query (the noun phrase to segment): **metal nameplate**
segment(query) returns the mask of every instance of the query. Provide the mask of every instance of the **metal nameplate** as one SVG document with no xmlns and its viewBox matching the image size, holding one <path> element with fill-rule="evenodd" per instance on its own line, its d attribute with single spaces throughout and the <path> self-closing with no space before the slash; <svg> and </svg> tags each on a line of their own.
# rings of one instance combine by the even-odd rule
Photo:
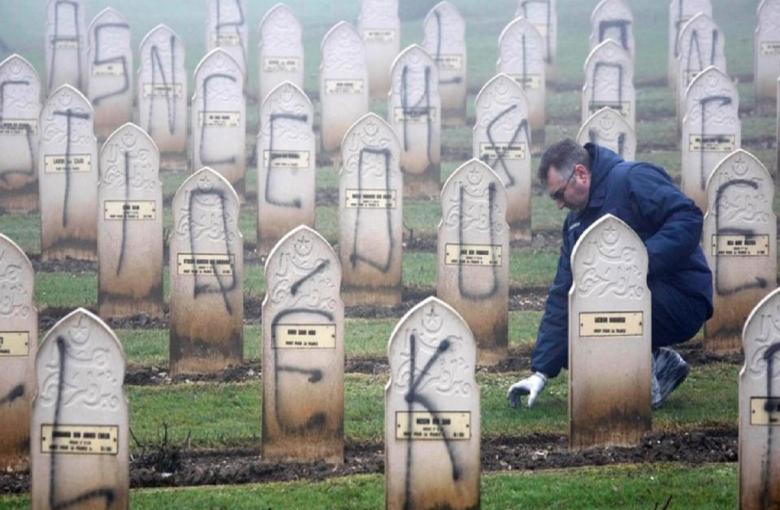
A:
<svg viewBox="0 0 780 510">
<path fill-rule="evenodd" d="M 429 119 L 434 122 L 436 119 L 436 107 L 418 107 L 412 108 L 394 107 L 394 118 L 396 122 L 419 123 L 426 123 Z"/>
<path fill-rule="evenodd" d="M 769 234 L 713 234 L 711 240 L 711 255 L 716 256 L 735 256 L 750 257 L 769 256 Z"/>
<path fill-rule="evenodd" d="M 54 43 L 54 47 L 59 50 L 64 49 L 78 49 L 79 45 L 79 40 L 56 40 Z"/>
<path fill-rule="evenodd" d="M 621 102 L 599 101 L 592 101 L 589 105 L 589 110 L 590 114 L 596 113 L 598 111 L 603 108 L 608 107 L 616 111 L 621 114 L 624 118 L 628 118 L 631 114 L 631 102 Z"/>
<path fill-rule="evenodd" d="M 143 90 L 143 97 L 181 97 L 183 94 L 183 84 L 157 84 L 145 83 L 142 88 Z"/>
<path fill-rule="evenodd" d="M 475 266 L 502 266 L 502 245 L 464 244 L 448 244 L 445 245 L 445 265 L 452 265 Z"/>
<path fill-rule="evenodd" d="M 439 70 L 448 71 L 458 71 L 462 69 L 463 65 L 463 57 L 460 55 L 440 55 L 436 60 Z"/>
<path fill-rule="evenodd" d="M 222 112 L 210 111 L 204 112 L 198 112 L 199 126 L 216 127 L 240 127 L 241 112 Z"/>
<path fill-rule="evenodd" d="M 310 161 L 310 153 L 309 151 L 265 150 L 263 152 L 263 166 L 268 169 L 269 163 L 269 157 L 271 162 L 271 168 L 280 169 L 307 169 L 311 168 Z"/>
<path fill-rule="evenodd" d="M 775 55 L 780 54 L 780 42 L 761 42 L 761 55 Z"/>
<path fill-rule="evenodd" d="M 29 355 L 29 332 L 4 332 L 0 331 L 0 357 L 25 357 Z"/>
<path fill-rule="evenodd" d="M 273 336 L 274 340 L 274 348 L 281 349 L 335 349 L 336 345 L 336 324 L 276 324 L 274 328 Z"/>
<path fill-rule="evenodd" d="M 395 38 L 395 30 L 389 29 L 372 29 L 370 30 L 366 30 L 363 32 L 364 40 L 368 42 L 369 41 L 380 42 L 392 42 Z"/>
<path fill-rule="evenodd" d="M 364 80 L 329 80 L 325 80 L 325 90 L 327 94 L 361 94 L 364 90 Z"/>
<path fill-rule="evenodd" d="M 268 58 L 264 59 L 263 70 L 267 72 L 294 72 L 298 70 L 300 59 L 295 57 L 283 58 L 285 57 L 278 57 L 276 58 Z"/>
<path fill-rule="evenodd" d="M 119 426 L 110 425 L 106 426 L 84 425 L 60 425 L 42 424 L 41 429 L 41 453 L 73 454 L 90 455 L 116 455 L 118 451 Z"/>
<path fill-rule="evenodd" d="M 152 220 L 156 219 L 156 201 L 104 201 L 104 220 Z"/>
<path fill-rule="evenodd" d="M 216 46 L 220 47 L 225 46 L 237 46 L 241 45 L 241 38 L 239 34 L 220 34 L 215 36 L 213 40 Z"/>
<path fill-rule="evenodd" d="M 513 75 L 512 78 L 526 90 L 533 90 L 540 89 L 542 85 L 541 75 L 533 74 L 535 75 Z"/>
<path fill-rule="evenodd" d="M 401 411 L 396 411 L 396 439 L 429 440 L 466 440 L 471 439 L 470 412 L 435 412 L 415 411 L 411 412 Z"/>
<path fill-rule="evenodd" d="M 44 169 L 45 173 L 65 173 L 66 170 L 73 173 L 86 173 L 92 171 L 91 154 L 81 154 L 79 155 L 71 155 L 66 159 L 65 155 L 50 155 L 44 156 Z"/>
<path fill-rule="evenodd" d="M 736 139 L 735 135 L 690 135 L 689 142 L 689 152 L 731 152 L 735 150 L 736 146 Z"/>
<path fill-rule="evenodd" d="M 114 62 L 109 62 L 111 63 L 93 64 L 92 71 L 93 76 L 123 76 L 125 73 L 125 69 L 120 63 Z"/>
<path fill-rule="evenodd" d="M 643 336 L 643 312 L 580 312 L 579 317 L 580 326 L 579 333 L 579 337 L 608 337 Z"/>
<path fill-rule="evenodd" d="M 233 275 L 234 255 L 222 254 L 204 254 L 200 253 L 194 254 L 184 254 L 180 253 L 177 257 L 178 274 L 182 275 L 227 276 Z"/>
<path fill-rule="evenodd" d="M 375 189 L 360 190 L 350 189 L 345 190 L 346 195 L 345 206 L 347 208 L 389 209 L 393 209 L 397 207 L 397 190 Z"/>
<path fill-rule="evenodd" d="M 525 143 L 514 144 L 502 143 L 490 144 L 492 143 L 480 143 L 479 148 L 479 158 L 483 160 L 486 159 L 491 162 L 498 160 L 498 156 L 500 153 L 503 160 L 521 160 L 526 159 L 527 151 L 527 147 Z"/>
<path fill-rule="evenodd" d="M 751 411 L 750 418 L 750 425 L 776 426 L 780 425 L 780 397 L 750 397 L 750 404 Z"/>
<path fill-rule="evenodd" d="M 29 133 L 34 135 L 37 131 L 37 120 L 31 119 L 3 119 L 0 123 L 0 135 L 20 135 L 25 136 Z"/>
</svg>

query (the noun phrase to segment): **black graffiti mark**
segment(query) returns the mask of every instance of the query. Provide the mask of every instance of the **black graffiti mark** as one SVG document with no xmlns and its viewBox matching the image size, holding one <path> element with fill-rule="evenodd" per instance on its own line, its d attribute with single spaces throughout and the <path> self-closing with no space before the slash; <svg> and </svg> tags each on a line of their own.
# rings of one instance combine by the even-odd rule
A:
<svg viewBox="0 0 780 510">
<path fill-rule="evenodd" d="M 425 115 L 427 127 L 426 146 L 426 155 L 429 162 L 432 161 L 431 153 L 432 139 L 432 118 L 430 102 L 430 67 L 426 66 L 424 72 L 424 91 L 421 97 L 411 107 L 408 96 L 408 86 L 407 82 L 409 67 L 405 65 L 402 71 L 401 94 L 403 121 L 403 139 L 404 151 L 409 151 L 408 122 L 408 117 L 411 116 L 416 118 Z"/>
<path fill-rule="evenodd" d="M 302 208 L 302 201 L 299 197 L 289 201 L 280 200 L 273 197 L 271 191 L 271 177 L 273 165 L 273 160 L 288 157 L 284 152 L 278 154 L 274 154 L 275 122 L 279 120 L 287 120 L 304 123 L 308 122 L 308 115 L 302 115 L 283 113 L 270 114 L 269 127 L 269 132 L 268 161 L 266 169 L 265 190 L 264 196 L 267 203 L 281 207 Z"/>
<path fill-rule="evenodd" d="M 599 39 L 598 37 L 599 44 L 605 40 L 606 32 L 612 29 L 618 29 L 621 37 L 619 38 L 621 46 L 628 51 L 629 50 L 628 39 L 628 29 L 631 24 L 631 21 L 626 19 L 616 19 L 612 20 L 601 21 L 599 24 Z"/>
<path fill-rule="evenodd" d="M 490 144 L 490 148 L 494 150 L 496 155 L 494 160 L 491 165 L 488 155 L 483 156 L 483 162 L 490 164 L 491 168 L 495 169 L 497 165 L 500 165 L 506 176 L 506 188 L 514 186 L 516 182 L 509 170 L 506 163 L 505 158 L 506 153 L 511 149 L 513 144 L 518 140 L 520 133 L 524 131 L 526 136 L 525 140 L 528 141 L 530 137 L 529 132 L 529 128 L 527 119 L 523 119 L 518 125 L 509 141 L 504 149 L 499 149 L 493 137 L 492 129 L 499 120 L 513 110 L 517 108 L 517 105 L 512 105 L 497 114 L 488 124 L 486 128 L 486 135 Z"/>
<path fill-rule="evenodd" d="M 709 63 L 705 65 L 705 61 L 702 55 L 702 50 L 699 38 L 699 34 L 698 30 L 694 30 L 691 35 L 685 69 L 685 78 L 684 85 L 689 84 L 693 79 L 693 73 L 697 73 L 701 71 L 708 65 L 715 65 L 716 50 L 719 34 L 718 30 L 712 30 L 711 37 L 712 41 L 710 50 Z M 698 64 L 698 68 L 692 68 L 691 63 L 693 59 L 694 47 L 696 49 L 695 54 Z"/>
<path fill-rule="evenodd" d="M 434 59 L 438 64 L 442 59 L 441 51 L 442 41 L 442 34 L 441 15 L 438 10 L 435 10 L 433 14 L 434 14 L 436 21 L 437 32 L 436 47 L 436 51 Z M 447 85 L 458 84 L 463 81 L 462 77 L 458 76 L 445 80 L 439 79 L 439 85 Z"/>
<path fill-rule="evenodd" d="M 681 26 L 688 20 L 683 18 L 684 10 L 684 0 L 678 0 L 678 11 L 675 26 L 676 32 L 674 40 L 674 57 L 676 58 L 679 54 L 679 38 Z"/>
<path fill-rule="evenodd" d="M 225 79 L 234 82 L 238 81 L 233 76 L 221 73 L 217 73 L 208 76 L 203 80 L 202 91 L 203 96 L 201 125 L 200 141 L 199 154 L 202 165 L 232 164 L 236 162 L 236 155 L 230 157 L 221 159 L 210 159 L 206 157 L 205 151 L 205 147 L 208 107 L 208 95 L 209 85 L 212 80 L 219 79 Z"/>
<path fill-rule="evenodd" d="M 720 185 L 716 193 L 715 208 L 715 231 L 717 235 L 726 235 L 733 234 L 749 236 L 756 234 L 752 229 L 734 228 L 720 228 L 721 210 L 721 201 L 727 189 L 734 186 L 746 186 L 756 190 L 758 189 L 758 184 L 752 180 L 740 179 L 735 179 Z M 732 295 L 742 291 L 754 288 L 766 288 L 768 284 L 767 279 L 760 277 L 755 277 L 755 282 L 744 284 L 731 288 L 725 288 L 721 286 L 720 277 L 720 255 L 716 253 L 715 260 L 715 289 L 717 294 L 721 296 Z"/>
<path fill-rule="evenodd" d="M 56 451 L 50 454 L 49 491 L 49 507 L 53 510 L 63 510 L 81 505 L 87 501 L 104 499 L 106 510 L 112 506 L 117 496 L 116 488 L 104 487 L 88 491 L 65 501 L 59 501 L 56 496 L 58 471 L 57 466 L 59 455 Z M 56 340 L 59 362 L 59 369 L 56 400 L 54 412 L 53 429 L 57 429 L 60 422 L 60 416 L 63 390 L 65 386 L 64 375 L 66 371 L 66 357 L 67 345 L 64 337 L 58 336 Z"/>
<path fill-rule="evenodd" d="M 165 98 L 168 115 L 168 126 L 170 135 L 175 132 L 177 112 L 176 90 L 177 82 L 175 62 L 175 36 L 170 35 L 170 85 L 168 85 L 168 81 L 158 46 L 154 44 L 151 49 L 151 65 L 152 69 L 151 92 L 152 97 L 149 103 L 149 123 L 147 130 L 151 136 L 154 124 L 153 119 L 154 106 L 156 95 L 157 71 L 159 70 L 165 92 Z"/>
<path fill-rule="evenodd" d="M 122 269 L 125 256 L 128 221 L 127 215 L 128 211 L 125 207 L 129 204 L 130 186 L 130 152 L 124 152 L 124 187 L 125 201 L 123 205 L 122 232 L 119 255 L 116 271 L 116 277 L 120 274 Z"/>
<path fill-rule="evenodd" d="M 82 113 L 74 112 L 69 108 L 64 111 L 54 111 L 52 115 L 59 116 L 64 116 L 66 119 L 66 137 L 65 160 L 64 165 L 65 183 L 62 218 L 62 226 L 67 228 L 68 220 L 68 215 L 70 192 L 70 177 L 71 172 L 70 165 L 71 138 L 72 130 L 72 119 L 89 120 L 90 116 L 88 113 Z"/>
<path fill-rule="evenodd" d="M 329 260 L 324 260 L 311 272 L 292 284 L 290 288 L 290 292 L 293 296 L 297 295 L 299 288 L 310 279 L 325 270 L 330 264 Z"/>
<path fill-rule="evenodd" d="M 7 176 L 11 174 L 17 174 L 35 176 L 34 157 L 34 151 L 32 137 L 32 129 L 30 124 L 26 123 L 21 126 L 25 132 L 28 150 L 29 154 L 30 166 L 28 170 L 10 170 L 0 173 L 0 181 L 7 181 Z M 3 127 L 5 98 L 5 92 L 7 87 L 16 86 L 30 86 L 32 82 L 25 80 L 5 80 L 0 83 L 0 131 Z"/>
<path fill-rule="evenodd" d="M 488 298 L 494 296 L 498 289 L 499 284 L 498 269 L 497 265 L 491 263 L 492 277 L 491 289 L 486 292 L 475 293 L 467 289 L 464 280 L 463 269 L 463 265 L 459 260 L 458 265 L 458 286 L 460 294 L 467 299 L 476 301 Z M 496 187 L 495 183 L 491 182 L 488 186 L 488 229 L 490 233 L 490 244 L 491 248 L 495 246 L 494 223 L 494 207 L 495 203 Z M 457 244 L 459 252 L 463 244 L 463 220 L 465 204 L 464 195 L 464 189 L 462 185 L 459 189 L 458 232 L 458 242 Z"/>
<path fill-rule="evenodd" d="M 624 70 L 622 64 L 609 62 L 596 62 L 594 67 L 591 86 L 592 94 L 592 98 L 590 104 L 591 111 L 599 109 L 606 106 L 616 108 L 619 112 L 623 113 L 623 94 Z M 616 69 L 618 76 L 617 99 L 614 101 L 605 100 L 601 101 L 596 101 L 597 84 L 600 71 L 604 69 Z"/>
<path fill-rule="evenodd" d="M 238 20 L 230 22 L 231 21 L 221 22 L 221 14 L 222 0 L 216 0 L 216 29 L 217 45 L 219 45 L 221 34 L 223 28 L 235 27 L 235 33 L 239 39 L 239 44 L 242 54 L 242 68 L 246 69 L 246 53 L 244 48 L 243 39 L 239 28 L 244 24 L 245 20 L 243 10 L 239 0 L 233 0 L 238 11 Z"/>
<path fill-rule="evenodd" d="M 540 3 L 546 5 L 546 18 L 545 25 L 547 29 L 545 36 L 545 49 L 546 47 L 544 62 L 549 65 L 552 61 L 551 40 L 551 31 L 550 27 L 552 22 L 552 18 L 551 5 L 549 0 L 521 0 L 520 7 L 523 11 L 523 18 L 529 19 L 527 5 L 535 3 Z"/>
<path fill-rule="evenodd" d="M 617 143 L 618 141 L 618 149 L 617 153 L 622 157 L 624 156 L 625 152 L 625 147 L 626 133 L 621 132 L 618 135 Z M 599 134 L 596 129 L 590 129 L 588 132 L 589 141 L 594 144 L 600 144 L 600 139 Z"/>
<path fill-rule="evenodd" d="M 774 505 L 771 499 L 770 488 L 771 480 L 770 476 L 771 472 L 771 466 L 773 442 L 773 431 L 774 427 L 770 426 L 767 429 L 767 437 L 765 461 L 763 464 L 762 475 L 762 492 L 761 496 L 762 504 L 762 508 L 770 508 Z M 764 411 L 768 413 L 776 411 L 776 406 L 773 402 L 772 384 L 773 374 L 774 357 L 776 353 L 780 352 L 780 343 L 774 343 L 767 348 L 763 357 L 767 365 L 767 372 L 766 376 L 767 386 L 767 396 Z"/>
<path fill-rule="evenodd" d="M 129 25 L 125 23 L 101 23 L 94 26 L 94 35 L 95 53 L 93 63 L 94 66 L 115 63 L 121 63 L 123 83 L 122 86 L 115 90 L 93 98 L 93 104 L 97 105 L 104 100 L 108 99 L 115 96 L 120 95 L 129 90 L 130 82 L 127 64 L 127 60 L 125 56 L 121 56 L 106 58 L 100 58 L 101 47 L 100 38 L 102 30 L 113 28 L 129 30 Z"/>
<path fill-rule="evenodd" d="M 57 50 L 57 44 L 61 41 L 66 41 L 75 42 L 77 47 L 77 69 L 78 75 L 77 82 L 79 90 L 83 89 L 82 69 L 80 39 L 81 39 L 79 19 L 79 3 L 72 0 L 58 0 L 54 7 L 54 34 L 51 38 L 50 43 L 52 46 L 52 51 L 50 67 L 48 77 L 48 89 L 51 91 L 54 76 L 54 70 L 56 66 Z M 60 7 L 64 5 L 71 6 L 73 15 L 73 24 L 75 28 L 75 36 L 59 36 Z"/>
<path fill-rule="evenodd" d="M 393 235 L 392 212 L 389 207 L 385 208 L 386 212 L 386 222 L 389 244 L 387 257 L 384 263 L 377 262 L 365 256 L 361 255 L 358 251 L 359 232 L 362 207 L 358 207 L 356 213 L 355 223 L 353 235 L 353 241 L 352 252 L 350 256 L 350 262 L 353 268 L 357 267 L 358 262 L 362 262 L 374 268 L 383 273 L 387 273 L 389 270 L 393 261 L 393 254 L 395 250 L 395 240 Z M 358 180 L 358 194 L 362 195 L 363 188 L 362 177 L 364 158 L 364 154 L 370 154 L 382 156 L 384 160 L 385 191 L 388 195 L 392 193 L 390 186 L 390 162 L 391 154 L 389 149 L 379 149 L 366 147 L 361 149 L 359 154 L 357 174 Z"/>
<path fill-rule="evenodd" d="M 703 191 L 706 187 L 706 182 L 709 174 L 705 168 L 705 152 L 706 130 L 706 121 L 707 117 L 706 113 L 707 107 L 710 103 L 720 102 L 719 107 L 723 107 L 732 104 L 732 99 L 728 96 L 718 95 L 716 96 L 708 96 L 703 98 L 699 101 L 701 108 L 701 137 L 699 150 L 700 156 L 700 189 Z"/>
<path fill-rule="evenodd" d="M 0 405 L 10 404 L 17 400 L 18 398 L 22 398 L 25 394 L 25 388 L 23 384 L 20 384 L 12 388 L 12 389 L 8 394 L 0 399 Z"/>
</svg>

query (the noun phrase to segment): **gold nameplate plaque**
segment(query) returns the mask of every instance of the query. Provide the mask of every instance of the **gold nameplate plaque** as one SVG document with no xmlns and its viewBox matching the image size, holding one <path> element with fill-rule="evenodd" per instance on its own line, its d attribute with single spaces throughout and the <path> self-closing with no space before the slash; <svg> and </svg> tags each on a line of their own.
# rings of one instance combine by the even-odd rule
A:
<svg viewBox="0 0 780 510">
<path fill-rule="evenodd" d="M 269 159 L 272 155 L 271 161 L 271 168 L 282 169 L 310 169 L 310 151 L 289 151 L 275 150 L 273 151 L 263 150 L 263 166 L 268 169 Z"/>
<path fill-rule="evenodd" d="M 118 451 L 118 426 L 64 425 L 58 425 L 42 424 L 41 429 L 41 453 L 73 454 L 90 455 L 116 455 Z"/>
<path fill-rule="evenodd" d="M 119 63 L 115 62 L 110 62 L 112 63 L 94 64 L 92 70 L 92 74 L 95 76 L 122 76 L 125 74 L 125 70 L 123 66 Z"/>
<path fill-rule="evenodd" d="M 29 355 L 29 332 L 0 332 L 0 358 L 5 357 L 25 357 Z"/>
<path fill-rule="evenodd" d="M 178 274 L 182 275 L 225 276 L 229 276 L 233 275 L 234 256 L 226 254 L 183 254 L 179 253 L 177 257 Z"/>
<path fill-rule="evenodd" d="M 0 135 L 21 135 L 26 136 L 28 132 L 34 135 L 37 131 L 37 120 L 31 119 L 4 119 L 0 124 Z"/>
<path fill-rule="evenodd" d="M 359 94 L 363 92 L 364 88 L 364 80 L 325 80 L 325 89 L 327 94 Z"/>
<path fill-rule="evenodd" d="M 156 219 L 156 205 L 155 201 L 104 201 L 104 220 L 152 220 Z"/>
<path fill-rule="evenodd" d="M 415 412 L 396 411 L 396 439 L 429 440 L 467 440 L 471 438 L 470 417 L 470 412 L 434 412 L 436 413 L 413 411 Z"/>
<path fill-rule="evenodd" d="M 365 41 L 388 42 L 395 40 L 395 30 L 389 29 L 381 30 L 383 29 L 374 29 L 372 30 L 365 30 L 363 34 Z"/>
<path fill-rule="evenodd" d="M 780 425 L 780 397 L 773 397 L 769 398 L 761 397 L 750 397 L 750 404 L 751 411 L 750 422 L 751 425 L 755 425 L 776 426 Z"/>
<path fill-rule="evenodd" d="M 689 142 L 689 152 L 731 152 L 735 150 L 736 144 L 735 135 L 690 135 Z"/>
<path fill-rule="evenodd" d="M 277 324 L 274 328 L 274 348 L 281 349 L 334 349 L 336 346 L 336 324 Z"/>
<path fill-rule="evenodd" d="M 79 45 L 79 40 L 57 40 L 54 45 L 56 49 L 78 49 Z"/>
<path fill-rule="evenodd" d="M 239 34 L 219 34 L 214 37 L 215 46 L 219 47 L 226 46 L 237 46 L 241 45 L 241 38 Z"/>
<path fill-rule="evenodd" d="M 449 243 L 445 245 L 445 265 L 452 265 L 477 266 L 502 266 L 502 245 L 459 244 L 451 244 Z"/>
<path fill-rule="evenodd" d="M 711 255 L 716 256 L 739 256 L 748 257 L 769 256 L 769 235 L 731 234 L 722 234 L 724 235 L 713 234 L 711 240 Z"/>
<path fill-rule="evenodd" d="M 406 112 L 403 107 L 394 107 L 394 118 L 396 122 L 419 123 L 426 123 L 428 120 L 435 121 L 436 117 L 436 108 L 432 107 L 409 108 Z"/>
<path fill-rule="evenodd" d="M 143 97 L 175 97 L 177 98 L 182 96 L 183 87 L 182 84 L 157 84 L 145 83 L 142 88 L 143 90 Z"/>
<path fill-rule="evenodd" d="M 294 72 L 298 70 L 299 64 L 299 58 L 292 57 L 288 58 L 280 57 L 282 58 L 268 58 L 264 59 L 263 71 L 268 72 Z"/>
<path fill-rule="evenodd" d="M 463 61 L 463 57 L 460 55 L 442 55 L 435 59 L 438 65 L 438 69 L 444 71 L 458 71 L 462 69 Z"/>
<path fill-rule="evenodd" d="M 397 190 L 376 189 L 372 190 L 364 190 L 346 189 L 346 195 L 345 208 L 392 209 L 397 207 Z"/>
<path fill-rule="evenodd" d="M 219 112 L 210 111 L 206 112 L 198 112 L 199 126 L 216 127 L 239 127 L 240 123 L 240 112 Z"/>
<path fill-rule="evenodd" d="M 495 161 L 498 156 L 498 152 L 502 153 L 502 158 L 506 160 L 522 160 L 526 158 L 527 148 L 525 143 L 515 144 L 510 145 L 506 143 L 498 143 L 494 144 L 486 143 L 480 143 L 479 148 L 479 157 L 484 160 L 486 158 L 490 161 Z"/>
<path fill-rule="evenodd" d="M 643 312 L 580 312 L 579 317 L 580 326 L 579 333 L 579 337 L 608 337 L 643 336 Z"/>
<path fill-rule="evenodd" d="M 67 166 L 65 155 L 50 155 L 44 156 L 44 169 L 45 173 L 65 173 L 66 165 L 69 172 L 78 173 L 84 173 L 92 171 L 91 158 L 91 154 L 82 154 L 80 155 L 71 155 L 67 160 Z"/>
<path fill-rule="evenodd" d="M 761 55 L 775 55 L 780 54 L 780 42 L 761 42 Z"/>
<path fill-rule="evenodd" d="M 535 75 L 527 75 L 524 77 L 521 75 L 513 75 L 512 78 L 523 87 L 523 89 L 529 90 L 533 90 L 540 89 L 542 86 L 541 75 Z"/>
</svg>

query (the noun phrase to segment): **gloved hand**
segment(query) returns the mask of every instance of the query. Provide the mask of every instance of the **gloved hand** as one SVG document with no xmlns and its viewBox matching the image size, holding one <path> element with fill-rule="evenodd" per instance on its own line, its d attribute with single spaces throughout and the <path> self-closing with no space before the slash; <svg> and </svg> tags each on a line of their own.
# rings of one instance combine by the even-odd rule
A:
<svg viewBox="0 0 780 510">
<path fill-rule="evenodd" d="M 510 387 L 507 393 L 507 398 L 510 404 L 513 408 L 517 406 L 521 395 L 529 394 L 528 403 L 528 408 L 532 406 L 545 385 L 547 378 L 542 372 L 535 372 L 530 376 L 517 382 Z"/>
</svg>

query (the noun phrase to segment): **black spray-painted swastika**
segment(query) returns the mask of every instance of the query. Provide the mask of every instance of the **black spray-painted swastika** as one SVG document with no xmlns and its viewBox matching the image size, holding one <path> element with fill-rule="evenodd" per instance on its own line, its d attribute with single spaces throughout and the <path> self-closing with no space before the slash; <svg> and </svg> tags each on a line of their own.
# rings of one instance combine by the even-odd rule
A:
<svg viewBox="0 0 780 510">
<path fill-rule="evenodd" d="M 0 181 L 7 181 L 9 175 L 14 174 L 31 176 L 35 176 L 36 170 L 34 166 L 34 150 L 32 138 L 32 128 L 29 123 L 25 123 L 20 126 L 25 132 L 28 151 L 30 164 L 28 169 L 24 170 L 20 169 L 13 169 L 0 172 Z M 16 86 L 27 87 L 31 86 L 31 82 L 27 80 L 6 80 L 0 82 L 0 129 L 3 129 L 5 105 L 6 90 L 10 87 Z"/>
<path fill-rule="evenodd" d="M 352 252 L 350 256 L 350 264 L 354 269 L 359 262 L 366 264 L 383 273 L 388 273 L 393 262 L 393 254 L 395 250 L 395 240 L 393 234 L 392 210 L 388 207 L 385 209 L 386 217 L 386 230 L 388 241 L 388 247 L 387 254 L 383 262 L 379 262 L 359 252 L 359 231 L 361 224 L 362 207 L 357 207 L 353 237 L 353 241 Z M 387 194 L 391 194 L 393 190 L 390 189 L 390 164 L 391 154 L 388 149 L 383 149 L 366 147 L 361 149 L 359 156 L 357 172 L 359 196 L 362 196 L 363 188 L 363 181 L 364 155 L 370 155 L 381 156 L 383 159 L 385 186 L 384 190 Z"/>
<path fill-rule="evenodd" d="M 54 111 L 52 115 L 59 116 L 64 116 L 66 119 L 66 129 L 64 163 L 64 171 L 65 179 L 64 194 L 62 210 L 62 226 L 67 228 L 68 222 L 68 215 L 70 203 L 71 173 L 70 163 L 71 155 L 72 131 L 72 119 L 87 121 L 91 116 L 87 113 L 77 113 L 69 108 L 64 111 Z"/>
<path fill-rule="evenodd" d="M 56 69 L 58 42 L 74 42 L 76 46 L 77 60 L 77 88 L 83 91 L 83 86 L 81 52 L 81 37 L 79 19 L 79 12 L 80 6 L 78 2 L 71 0 L 57 0 L 54 6 L 54 33 L 50 40 L 51 48 L 51 59 L 48 77 L 48 88 L 51 92 L 54 76 L 54 70 Z M 71 36 L 64 36 L 59 34 L 60 26 L 60 7 L 70 7 L 73 18 L 73 25 L 75 28 L 75 34 Z"/>
<path fill-rule="evenodd" d="M 101 57 L 101 39 L 102 31 L 106 29 L 121 29 L 129 31 L 129 25 L 125 23 L 101 23 L 94 26 L 94 36 L 95 52 L 94 59 L 92 63 L 95 66 L 110 64 L 120 64 L 122 69 L 123 84 L 117 89 L 98 96 L 92 99 L 94 106 L 105 100 L 115 96 L 120 95 L 129 90 L 130 85 L 130 81 L 127 58 L 123 55 L 105 58 Z"/>
<path fill-rule="evenodd" d="M 170 48 L 170 76 L 167 75 L 160 53 L 160 48 L 156 45 L 152 46 L 150 52 L 152 77 L 150 86 L 151 88 L 151 98 L 149 102 L 149 123 L 146 129 L 151 137 L 155 125 L 153 121 L 154 110 L 156 95 L 157 77 L 158 71 L 165 93 L 165 98 L 167 110 L 168 124 L 168 128 L 170 135 L 175 132 L 177 113 L 176 89 L 177 85 L 176 66 L 176 48 L 175 44 L 176 40 L 175 36 L 171 35 L 169 40 Z"/>
<path fill-rule="evenodd" d="M 268 155 L 266 171 L 264 198 L 266 202 L 272 205 L 283 207 L 302 208 L 302 200 L 298 198 L 288 201 L 278 199 L 273 197 L 272 174 L 274 166 L 273 164 L 274 160 L 288 157 L 288 153 L 275 153 L 275 125 L 277 121 L 282 121 L 286 120 L 303 123 L 305 125 L 308 119 L 308 115 L 302 115 L 283 113 L 270 114 L 269 123 L 269 136 Z"/>
</svg>

